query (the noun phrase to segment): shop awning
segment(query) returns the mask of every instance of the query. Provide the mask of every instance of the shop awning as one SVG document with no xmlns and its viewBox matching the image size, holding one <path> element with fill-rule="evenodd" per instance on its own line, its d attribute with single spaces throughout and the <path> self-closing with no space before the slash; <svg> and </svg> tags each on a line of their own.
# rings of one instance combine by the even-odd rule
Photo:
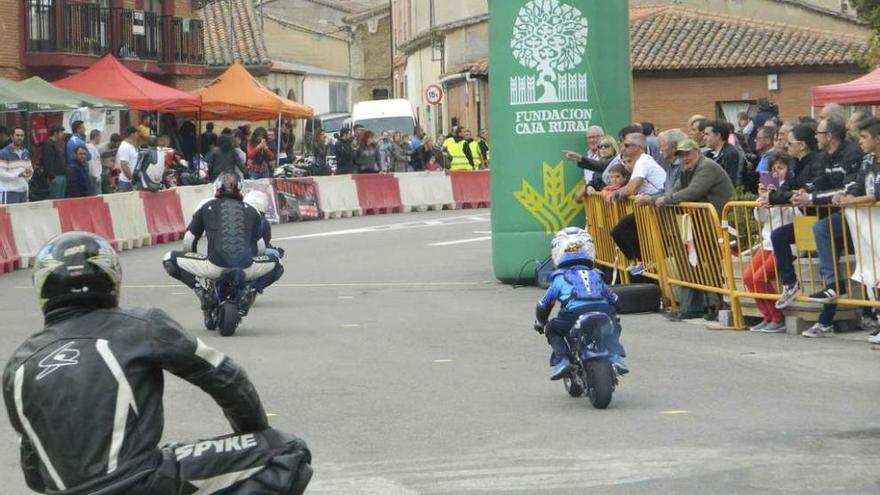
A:
<svg viewBox="0 0 880 495">
<path fill-rule="evenodd" d="M 16 109 L 12 109 L 7 111 L 40 112 L 60 112 L 77 109 L 82 107 L 82 101 L 68 95 L 48 94 L 44 94 L 32 88 L 21 86 L 19 82 L 5 79 L 0 79 L 0 88 L 6 93 L 12 95 L 12 99 L 24 102 L 24 106 Z"/>
<path fill-rule="evenodd" d="M 812 89 L 812 106 L 824 106 L 830 103 L 847 104 L 880 105 L 880 69 L 873 70 L 873 72 L 849 82 L 829 85 L 817 86 Z"/>
<path fill-rule="evenodd" d="M 274 119 L 278 117 L 303 119 L 312 117 L 314 113 L 312 108 L 277 95 L 259 82 L 240 64 L 236 63 L 206 86 L 195 93 L 202 97 L 202 120 L 246 120 L 253 121 Z"/>
<path fill-rule="evenodd" d="M 143 77 L 128 69 L 111 54 L 107 54 L 92 66 L 82 72 L 52 83 L 58 87 L 126 103 L 131 109 L 149 111 L 180 112 L 196 112 L 200 108 L 201 100 L 199 96 L 157 83 Z"/>
<path fill-rule="evenodd" d="M 60 88 L 47 81 L 35 76 L 23 81 L 18 82 L 17 86 L 35 94 L 48 95 L 62 99 L 67 99 L 72 102 L 77 103 L 79 107 L 85 107 L 112 110 L 125 110 L 129 107 L 124 103 L 87 94 Z"/>
</svg>

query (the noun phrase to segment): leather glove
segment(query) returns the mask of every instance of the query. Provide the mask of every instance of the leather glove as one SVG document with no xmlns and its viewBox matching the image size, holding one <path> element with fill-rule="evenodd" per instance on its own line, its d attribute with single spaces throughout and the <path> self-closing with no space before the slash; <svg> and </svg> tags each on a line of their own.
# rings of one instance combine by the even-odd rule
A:
<svg viewBox="0 0 880 495">
<path fill-rule="evenodd" d="M 533 329 L 538 333 L 543 335 L 544 334 L 544 330 L 545 324 L 537 320 L 533 323 Z"/>
</svg>

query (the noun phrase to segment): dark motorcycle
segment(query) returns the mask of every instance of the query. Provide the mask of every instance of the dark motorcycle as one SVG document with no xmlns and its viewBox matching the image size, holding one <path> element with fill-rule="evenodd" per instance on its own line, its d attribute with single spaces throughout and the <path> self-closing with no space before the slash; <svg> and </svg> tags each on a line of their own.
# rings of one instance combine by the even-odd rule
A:
<svg viewBox="0 0 880 495">
<path fill-rule="evenodd" d="M 204 311 L 204 325 L 209 330 L 218 330 L 221 336 L 232 336 L 235 332 L 243 317 L 247 315 L 250 308 L 254 301 L 256 293 L 247 283 L 243 271 L 239 269 L 225 269 L 220 277 L 216 280 L 206 280 L 202 281 L 206 291 L 214 299 L 210 309 Z"/>
<path fill-rule="evenodd" d="M 573 356 L 573 369 L 568 376 L 563 377 L 563 383 L 568 393 L 573 397 L 581 397 L 585 392 L 593 408 L 604 409 L 611 403 L 613 393 L 618 383 L 617 374 L 610 360 L 610 356 L 602 342 L 603 330 L 613 329 L 616 324 L 607 314 L 599 312 L 590 312 L 581 316 L 570 332 L 570 345 Z"/>
</svg>

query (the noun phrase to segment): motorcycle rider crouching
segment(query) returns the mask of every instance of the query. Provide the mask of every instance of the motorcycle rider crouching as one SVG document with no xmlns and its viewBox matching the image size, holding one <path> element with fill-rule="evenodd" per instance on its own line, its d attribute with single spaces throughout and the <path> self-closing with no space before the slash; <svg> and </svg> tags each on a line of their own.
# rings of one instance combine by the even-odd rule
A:
<svg viewBox="0 0 880 495">
<path fill-rule="evenodd" d="M 242 301 L 249 303 L 253 301 L 252 291 L 260 292 L 280 278 L 284 270 L 278 257 L 264 255 L 265 244 L 261 236 L 261 216 L 255 209 L 242 201 L 240 180 L 235 173 L 221 173 L 215 183 L 215 199 L 208 201 L 195 212 L 184 236 L 184 251 L 171 251 L 164 256 L 163 264 L 168 274 L 195 291 L 201 302 L 202 310 L 207 313 L 215 302 L 213 295 L 208 293 L 198 282 L 198 278 L 216 280 L 223 274 L 224 269 L 239 268 L 244 272 L 245 280 L 250 283 L 248 290 L 243 294 Z M 207 256 L 196 252 L 198 241 L 205 234 L 208 239 Z M 256 246 L 257 256 L 253 255 L 253 246 Z M 240 308 L 245 314 L 250 307 Z"/>
<path fill-rule="evenodd" d="M 261 237 L 265 246 L 264 254 L 268 256 L 274 256 L 279 259 L 283 258 L 285 253 L 284 249 L 280 247 L 271 245 L 272 236 L 271 225 L 266 216 L 269 199 L 265 192 L 257 190 L 250 190 L 244 197 L 244 202 L 255 208 L 260 213 L 261 221 Z M 254 244 L 254 254 L 256 257 L 258 247 Z"/>
<path fill-rule="evenodd" d="M 570 331 L 584 313 L 599 312 L 607 314 L 612 321 L 616 321 L 617 295 L 609 289 L 598 270 L 592 269 L 595 250 L 592 238 L 587 232 L 577 227 L 569 227 L 556 234 L 551 245 L 551 256 L 557 270 L 551 275 L 551 286 L 537 304 L 534 328 L 538 333 L 544 333 L 546 328 L 546 337 L 552 349 L 550 364 L 552 368 L 550 380 L 558 380 L 571 371 L 569 337 Z M 619 326 L 615 322 L 614 329 L 609 326 L 603 329 L 602 341 L 610 355 L 612 365 L 620 375 L 626 374 L 628 370 L 622 359 L 627 354 L 619 341 Z M 561 309 L 555 318 L 547 322 L 556 301 L 561 302 Z"/>
<path fill-rule="evenodd" d="M 20 436 L 21 467 L 27 484 L 35 492 L 71 495 L 169 495 L 187 493 L 259 494 L 263 495 L 302 494 L 311 478 L 311 455 L 303 440 L 270 428 L 258 394 L 244 370 L 225 355 L 190 335 L 160 309 L 118 308 L 122 272 L 115 252 L 105 239 L 87 232 L 68 232 L 49 241 L 35 257 L 33 281 L 45 321 L 44 329 L 28 338 L 8 361 L 3 376 L 3 393 L 10 423 Z M 200 387 L 220 405 L 234 433 L 189 444 L 159 447 L 164 425 L 163 414 L 164 370 Z"/>
</svg>

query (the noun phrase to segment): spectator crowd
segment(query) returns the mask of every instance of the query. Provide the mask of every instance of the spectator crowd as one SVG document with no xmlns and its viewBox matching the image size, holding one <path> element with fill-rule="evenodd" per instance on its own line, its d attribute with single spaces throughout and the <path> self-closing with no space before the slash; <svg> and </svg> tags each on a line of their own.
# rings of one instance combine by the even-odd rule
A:
<svg viewBox="0 0 880 495">
<path fill-rule="evenodd" d="M 601 127 L 590 127 L 586 134 L 586 153 L 564 150 L 563 155 L 583 169 L 585 185 L 578 197 L 598 191 L 606 202 L 633 200 L 638 205 L 675 205 L 686 202 L 710 203 L 721 218 L 725 205 L 732 200 L 757 200 L 753 213 L 755 221 L 762 226 L 760 239 L 749 253 L 742 253 L 748 261 L 742 280 L 748 290 L 755 293 L 780 293 L 778 301 L 760 300 L 756 304 L 763 318 L 749 330 L 768 334 L 786 331 L 783 312 L 804 290 L 797 276 L 794 216 L 813 216 L 816 220 L 812 227 L 821 280 L 817 291 L 806 295 L 808 300 L 823 304 L 817 322 L 802 333 L 805 338 L 831 337 L 835 332 L 836 303 L 850 285 L 841 279 L 837 265 L 842 254 L 853 253 L 853 242 L 839 206 L 873 204 L 880 199 L 880 167 L 875 158 L 880 149 L 880 120 L 865 112 L 847 113 L 841 105 L 832 104 L 823 108 L 818 119 L 803 117 L 793 120 L 781 120 L 774 105 L 762 98 L 754 115 L 740 114 L 736 124 L 694 114 L 682 128 L 657 131 L 652 123 L 637 123 L 620 130 L 615 137 L 608 136 Z M 623 216 L 609 232 L 621 254 L 632 262 L 627 271 L 637 277 L 645 271 L 634 214 Z M 690 288 L 679 288 L 679 310 L 667 317 L 678 320 L 695 318 L 716 319 L 723 302 L 719 298 Z M 871 331 L 871 343 L 880 343 L 880 329 L 874 309 L 863 309 L 860 327 Z M 710 257 L 707 262 L 720 269 L 721 260 Z M 663 239 L 666 244 L 679 244 L 679 240 Z"/>
</svg>

